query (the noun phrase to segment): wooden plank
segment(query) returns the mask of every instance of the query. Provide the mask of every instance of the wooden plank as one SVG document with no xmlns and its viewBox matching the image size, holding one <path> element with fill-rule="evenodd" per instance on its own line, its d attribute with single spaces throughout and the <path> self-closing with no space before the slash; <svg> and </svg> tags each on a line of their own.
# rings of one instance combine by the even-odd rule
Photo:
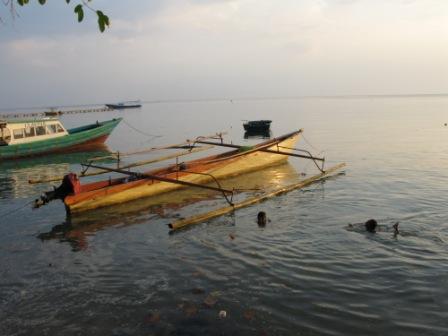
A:
<svg viewBox="0 0 448 336">
<path fill-rule="evenodd" d="M 224 215 L 238 209 L 246 207 L 263 201 L 278 195 L 289 192 L 293 190 L 302 188 L 322 179 L 328 177 L 337 171 L 345 167 L 346 163 L 341 163 L 328 169 L 323 173 L 318 174 L 296 183 L 256 197 L 250 198 L 238 203 L 236 203 L 232 206 L 225 207 L 202 214 L 194 216 L 184 219 L 175 221 L 175 222 L 168 224 L 169 228 L 173 231 L 195 224 Z"/>
</svg>

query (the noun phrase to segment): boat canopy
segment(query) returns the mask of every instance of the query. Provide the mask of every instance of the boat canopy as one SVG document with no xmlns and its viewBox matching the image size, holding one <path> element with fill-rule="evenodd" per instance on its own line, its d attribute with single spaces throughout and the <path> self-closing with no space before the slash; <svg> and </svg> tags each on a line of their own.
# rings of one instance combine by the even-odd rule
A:
<svg viewBox="0 0 448 336">
<path fill-rule="evenodd" d="M 14 120 L 12 121 L 0 121 L 0 145 L 10 145 L 27 143 L 54 138 L 67 135 L 68 133 L 57 118 L 46 118 L 44 119 Z"/>
</svg>

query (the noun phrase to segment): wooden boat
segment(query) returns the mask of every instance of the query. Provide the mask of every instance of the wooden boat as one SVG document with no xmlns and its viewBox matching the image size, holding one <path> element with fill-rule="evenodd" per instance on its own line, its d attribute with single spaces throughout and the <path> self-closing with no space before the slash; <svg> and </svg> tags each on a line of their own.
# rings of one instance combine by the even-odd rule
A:
<svg viewBox="0 0 448 336">
<path fill-rule="evenodd" d="M 84 184 L 81 184 L 76 174 L 67 174 L 59 188 L 44 194 L 36 206 L 40 206 L 54 199 L 60 199 L 64 202 L 68 215 L 131 201 L 136 199 L 158 195 L 184 187 L 195 187 L 220 191 L 226 196 L 234 191 L 220 188 L 219 180 L 258 170 L 270 166 L 282 163 L 290 156 L 324 161 L 324 159 L 315 158 L 310 155 L 297 154 L 293 153 L 295 144 L 298 140 L 302 130 L 298 130 L 276 138 L 265 141 L 252 147 L 244 147 L 235 145 L 196 140 L 196 143 L 217 145 L 234 148 L 233 150 L 220 154 L 214 155 L 199 159 L 171 165 L 167 167 L 142 173 L 132 172 L 125 170 L 88 165 L 92 167 L 125 174 L 129 176 Z M 217 187 L 207 184 L 213 181 Z"/>
<path fill-rule="evenodd" d="M 104 143 L 108 136 L 121 120 L 121 118 L 96 123 L 66 130 L 57 118 L 43 118 L 41 119 L 10 120 L 0 121 L 0 162 L 5 160 L 33 156 L 50 153 L 65 153 L 68 151 L 82 151 Z"/>
<path fill-rule="evenodd" d="M 111 109 L 122 110 L 120 109 L 139 108 L 143 105 L 138 101 L 131 101 L 129 102 L 124 102 L 108 104 L 105 104 L 105 106 Z"/>
<path fill-rule="evenodd" d="M 244 130 L 247 132 L 265 132 L 263 133 L 269 132 L 271 122 L 273 122 L 270 120 L 258 120 L 254 121 L 247 121 L 247 122 L 243 124 Z"/>
</svg>

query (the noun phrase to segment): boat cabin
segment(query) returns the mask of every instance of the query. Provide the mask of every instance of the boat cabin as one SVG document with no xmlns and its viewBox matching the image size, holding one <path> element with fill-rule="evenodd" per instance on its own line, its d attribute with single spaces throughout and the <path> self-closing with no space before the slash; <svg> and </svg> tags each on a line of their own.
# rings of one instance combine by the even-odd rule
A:
<svg viewBox="0 0 448 336">
<path fill-rule="evenodd" d="M 69 134 L 57 118 L 45 118 L 43 119 L 21 120 L 16 120 L 0 121 L 0 146 L 3 146 L 28 143 L 55 138 L 67 135 Z"/>
</svg>

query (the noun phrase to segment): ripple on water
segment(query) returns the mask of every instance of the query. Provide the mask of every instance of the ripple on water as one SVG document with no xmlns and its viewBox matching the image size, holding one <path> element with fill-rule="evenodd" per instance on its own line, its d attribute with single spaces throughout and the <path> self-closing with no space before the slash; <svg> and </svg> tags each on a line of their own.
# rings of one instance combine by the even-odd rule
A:
<svg viewBox="0 0 448 336">
<path fill-rule="evenodd" d="M 158 207 L 146 200 L 95 213 L 71 223 L 71 227 L 41 241 L 36 236 L 66 222 L 62 204 L 54 203 L 36 211 L 25 208 L 6 222 L 0 218 L 0 334 L 5 335 L 111 335 L 186 335 L 214 334 L 257 335 L 443 335 L 448 334 L 447 256 L 448 226 L 446 211 L 448 196 L 445 190 L 448 132 L 434 126 L 434 120 L 443 120 L 448 100 L 440 99 L 399 99 L 313 100 L 241 103 L 237 104 L 204 103 L 192 108 L 185 104 L 166 104 L 150 106 L 126 115 L 130 122 L 151 129 L 165 130 L 174 142 L 183 142 L 185 135 L 203 134 L 205 113 L 218 110 L 207 122 L 210 128 L 235 125 L 229 132 L 236 142 L 241 136 L 240 118 L 257 118 L 260 111 L 275 110 L 274 135 L 286 133 L 295 122 L 307 129 L 314 146 L 326 149 L 327 163 L 348 161 L 346 174 L 238 211 L 235 215 L 218 218 L 172 235 L 167 234 L 166 224 L 175 218 L 184 217 L 225 205 L 220 197 L 196 203 L 200 197 L 196 193 L 182 194 L 189 206 Z M 50 166 L 40 164 L 44 169 L 33 167 L 0 168 L 0 213 L 19 207 L 51 185 L 29 186 L 24 178 L 30 173 L 48 175 Z M 265 173 L 263 177 L 272 188 L 282 181 L 297 180 L 299 172 L 313 173 L 312 166 L 292 160 L 286 171 L 276 166 L 274 175 Z M 369 218 L 376 218 L 384 227 L 400 221 L 400 235 L 394 238 L 391 232 L 368 233 L 346 229 L 348 223 L 362 223 Z M 131 149 L 133 142 L 122 141 L 131 135 L 117 128 L 109 139 L 112 150 Z M 256 223 L 256 213 L 265 210 L 271 221 L 262 229 Z M 218 319 L 220 309 L 227 312 L 226 319 Z M 170 133 L 166 125 L 185 131 Z M 258 183 L 252 175 L 243 182 Z"/>
</svg>

